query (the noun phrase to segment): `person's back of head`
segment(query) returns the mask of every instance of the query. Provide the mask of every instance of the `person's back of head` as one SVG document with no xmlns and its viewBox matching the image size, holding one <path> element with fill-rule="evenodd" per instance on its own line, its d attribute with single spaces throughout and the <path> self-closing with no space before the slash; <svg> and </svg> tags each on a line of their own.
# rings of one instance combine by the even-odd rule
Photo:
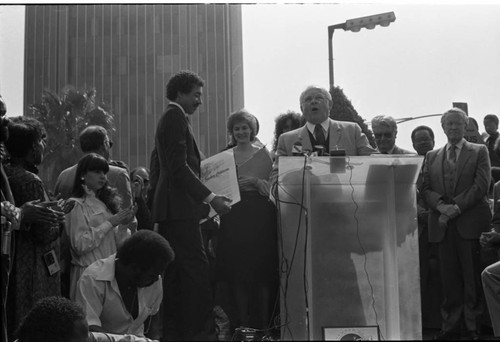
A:
<svg viewBox="0 0 500 342">
<path fill-rule="evenodd" d="M 46 297 L 36 303 L 35 305 L 25 317 L 18 329 L 16 335 L 19 342 L 85 342 L 88 338 L 88 327 L 83 310 L 75 303 L 63 297 Z"/>
<path fill-rule="evenodd" d="M 105 142 L 108 137 L 105 127 L 93 125 L 95 126 L 88 126 L 80 133 L 79 138 L 80 145 L 82 152 L 86 153 L 90 153 L 92 152 L 100 154 L 102 150 L 105 146 Z"/>
<path fill-rule="evenodd" d="M 9 138 L 5 144 L 10 156 L 16 158 L 24 158 L 32 150 L 34 145 L 40 140 L 45 138 L 45 130 L 42 124 L 37 120 L 33 118 L 22 116 L 11 118 L 9 125 Z"/>
</svg>

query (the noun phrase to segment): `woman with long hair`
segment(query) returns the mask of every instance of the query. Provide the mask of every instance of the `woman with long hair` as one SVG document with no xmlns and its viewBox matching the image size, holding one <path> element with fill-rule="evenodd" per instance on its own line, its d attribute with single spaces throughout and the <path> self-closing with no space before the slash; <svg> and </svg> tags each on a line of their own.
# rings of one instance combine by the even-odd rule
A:
<svg viewBox="0 0 500 342">
<path fill-rule="evenodd" d="M 81 158 L 77 166 L 72 196 L 75 201 L 75 207 L 66 217 L 66 233 L 70 241 L 71 263 L 70 286 L 70 298 L 74 301 L 76 285 L 80 276 L 86 268 L 96 260 L 108 257 L 116 252 L 118 246 L 135 231 L 136 222 L 134 218 L 136 209 L 134 206 L 120 210 L 120 199 L 115 190 L 110 187 L 106 178 L 106 174 L 109 170 L 109 165 L 105 158 L 95 153 L 91 153 Z"/>
</svg>

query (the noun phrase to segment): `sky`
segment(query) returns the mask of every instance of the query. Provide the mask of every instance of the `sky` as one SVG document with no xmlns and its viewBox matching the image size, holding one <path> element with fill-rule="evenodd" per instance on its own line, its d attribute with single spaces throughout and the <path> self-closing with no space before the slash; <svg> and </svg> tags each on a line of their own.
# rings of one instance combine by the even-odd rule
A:
<svg viewBox="0 0 500 342">
<path fill-rule="evenodd" d="M 362 118 L 369 123 L 374 116 L 382 114 L 400 118 L 442 113 L 452 107 L 452 102 L 467 102 L 470 116 L 478 120 L 480 132 L 484 132 L 483 119 L 486 114 L 500 114 L 500 1 L 487 1 L 480 4 L 469 2 L 430 4 L 403 4 L 399 1 L 370 3 L 274 4 L 242 4 L 243 30 L 243 53 L 245 108 L 258 117 L 261 126 L 259 137 L 262 142 L 272 145 L 275 117 L 288 110 L 300 111 L 299 94 L 309 85 L 329 86 L 327 26 L 345 22 L 349 19 L 393 11 L 397 20 L 388 27 L 377 26 L 372 30 L 363 29 L 356 33 L 336 29 L 333 38 L 333 49 L 335 85 L 340 86 Z M 24 6 L 0 6 L 0 90 L 11 113 L 22 113 L 23 52 L 22 45 L 24 34 Z M 402 122 L 398 127 L 397 145 L 412 150 L 410 135 L 412 128 L 425 123 L 432 127 L 436 136 L 436 146 L 443 146 L 446 140 L 439 123 L 439 117 Z"/>
</svg>

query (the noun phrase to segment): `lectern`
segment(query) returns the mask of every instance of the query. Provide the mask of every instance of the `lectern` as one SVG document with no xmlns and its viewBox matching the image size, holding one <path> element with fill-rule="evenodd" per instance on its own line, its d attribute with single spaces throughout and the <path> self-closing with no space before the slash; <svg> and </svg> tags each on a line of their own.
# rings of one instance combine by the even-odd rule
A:
<svg viewBox="0 0 500 342">
<path fill-rule="evenodd" d="M 380 338 L 386 340 L 422 340 L 421 323 L 416 190 L 416 182 L 423 158 L 418 156 L 399 156 L 378 155 L 365 157 L 280 157 L 277 189 L 280 229 L 281 308 L 282 340 L 324 340 L 324 329 L 346 329 L 379 326 Z"/>
</svg>

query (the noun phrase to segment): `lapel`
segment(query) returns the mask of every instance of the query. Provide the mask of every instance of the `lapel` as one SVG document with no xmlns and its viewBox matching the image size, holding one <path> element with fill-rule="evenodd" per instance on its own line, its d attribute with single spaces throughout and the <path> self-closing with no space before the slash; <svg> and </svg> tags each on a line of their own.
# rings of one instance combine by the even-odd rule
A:
<svg viewBox="0 0 500 342">
<path fill-rule="evenodd" d="M 297 140 L 301 142 L 303 151 L 312 151 L 312 144 L 309 136 L 309 132 L 306 125 L 305 125 L 299 130 Z"/>
<path fill-rule="evenodd" d="M 468 160 L 472 155 L 472 149 L 470 144 L 466 141 L 464 143 L 458 159 L 456 163 L 455 181 L 454 183 L 455 188 L 461 175 Z"/>
<path fill-rule="evenodd" d="M 343 128 L 337 121 L 330 119 L 329 132 L 329 151 L 335 150 L 339 149 L 339 142 L 341 141 L 343 132 Z"/>
<path fill-rule="evenodd" d="M 433 172 L 436 177 L 432 177 L 435 179 L 439 179 L 440 181 L 441 189 L 445 190 L 444 173 L 444 169 L 443 167 L 445 162 L 446 154 L 445 155 L 446 148 L 446 144 L 445 146 L 437 150 L 436 158 L 435 159 L 434 163 L 431 163 L 434 165 L 429 165 L 429 168 L 434 171 Z"/>
</svg>

